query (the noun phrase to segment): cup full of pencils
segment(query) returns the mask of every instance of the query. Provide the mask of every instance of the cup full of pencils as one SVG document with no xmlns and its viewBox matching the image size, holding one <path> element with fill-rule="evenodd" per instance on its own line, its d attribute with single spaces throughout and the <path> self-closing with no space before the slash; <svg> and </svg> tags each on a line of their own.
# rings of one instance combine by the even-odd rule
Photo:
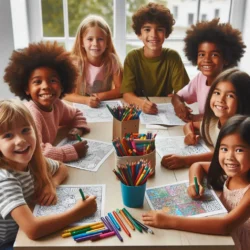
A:
<svg viewBox="0 0 250 250">
<path fill-rule="evenodd" d="M 121 192 L 124 205 L 128 207 L 135 208 L 141 207 L 143 206 L 145 194 L 146 186 L 147 179 L 152 175 L 152 170 L 150 161 L 145 160 L 141 160 L 137 162 L 128 163 L 125 165 L 118 165 L 117 167 L 117 171 L 115 168 L 113 171 L 117 177 L 120 181 L 121 187 Z"/>
</svg>

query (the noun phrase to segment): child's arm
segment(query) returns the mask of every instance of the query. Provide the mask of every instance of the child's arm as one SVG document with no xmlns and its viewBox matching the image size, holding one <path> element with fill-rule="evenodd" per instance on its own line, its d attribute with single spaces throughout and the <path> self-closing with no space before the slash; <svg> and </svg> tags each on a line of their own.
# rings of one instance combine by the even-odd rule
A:
<svg viewBox="0 0 250 250">
<path fill-rule="evenodd" d="M 190 121 L 190 115 L 192 111 L 192 109 L 191 109 L 185 105 L 183 98 L 176 94 L 175 93 L 172 97 L 171 101 L 174 107 L 175 112 L 177 116 L 181 119 L 186 122 Z"/>
<path fill-rule="evenodd" d="M 93 108 L 94 108 L 98 107 L 100 103 L 100 99 L 95 95 L 90 96 L 86 96 L 80 95 L 76 93 L 73 93 L 65 95 L 64 99 L 68 101 L 73 102 L 84 104 L 85 104 Z"/>
<path fill-rule="evenodd" d="M 30 239 L 34 240 L 46 235 L 48 235 L 61 229 L 68 225 L 80 220 L 81 219 L 92 214 L 96 211 L 97 207 L 96 202 L 96 196 L 91 196 L 86 198 L 86 200 L 79 200 L 73 208 L 67 211 L 60 214 L 56 214 L 48 216 L 39 217 L 35 217 L 32 213 L 30 209 L 27 205 L 22 205 L 17 207 L 11 211 L 11 216 Z"/>
<path fill-rule="evenodd" d="M 199 135 L 194 134 L 200 129 L 200 121 L 197 122 L 190 122 L 184 125 L 183 130 L 185 136 L 184 140 L 185 144 L 190 145 L 196 145 L 199 139 Z"/>
<path fill-rule="evenodd" d="M 59 167 L 58 169 L 52 177 L 52 181 L 54 186 L 56 187 L 62 183 L 68 176 L 68 168 L 63 164 L 65 163 L 59 162 Z"/>
<path fill-rule="evenodd" d="M 213 156 L 213 152 L 206 152 L 208 153 L 199 154 L 195 155 L 181 156 L 173 154 L 166 155 L 162 157 L 161 164 L 162 166 L 167 168 L 170 169 L 175 169 L 180 168 L 185 166 L 189 166 L 196 162 L 205 161 L 211 161 Z"/>
<path fill-rule="evenodd" d="M 111 90 L 105 92 L 95 93 L 96 95 L 101 101 L 106 100 L 114 99 L 119 98 L 122 96 L 121 91 L 120 93 L 122 78 L 122 73 L 118 74 L 114 74 L 113 77 L 113 83 L 115 88 Z"/>
<path fill-rule="evenodd" d="M 145 99 L 145 100 L 142 99 L 138 97 L 132 92 L 128 92 L 123 94 L 123 97 L 126 103 L 130 104 L 134 104 L 139 106 L 142 110 L 144 113 L 149 114 L 153 114 L 153 115 L 158 113 L 158 109 L 156 104 L 152 102 Z"/>
<path fill-rule="evenodd" d="M 249 210 L 250 202 L 250 190 L 248 190 L 239 204 L 236 208 L 223 217 L 213 217 L 199 218 L 195 218 L 176 216 L 172 216 L 167 214 L 162 211 L 151 211 L 142 215 L 143 220 L 146 225 L 160 228 L 181 230 L 186 231 L 198 233 L 218 235 L 228 235 L 235 229 L 247 220 L 250 216 L 250 208 Z"/>
</svg>

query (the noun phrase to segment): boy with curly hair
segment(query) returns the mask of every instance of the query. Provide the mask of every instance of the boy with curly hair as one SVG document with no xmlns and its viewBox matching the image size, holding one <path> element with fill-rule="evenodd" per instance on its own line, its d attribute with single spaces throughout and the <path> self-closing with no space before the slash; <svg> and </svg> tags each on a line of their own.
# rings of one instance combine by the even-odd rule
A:
<svg viewBox="0 0 250 250">
<path fill-rule="evenodd" d="M 143 48 L 132 50 L 126 57 L 124 65 L 124 72 L 121 90 L 124 100 L 128 103 L 132 103 L 138 105 L 146 113 L 151 114 L 155 114 L 158 112 L 157 105 L 148 100 L 139 98 L 139 96 L 166 96 L 178 91 L 189 82 L 189 79 L 180 57 L 176 51 L 166 48 L 161 48 L 166 38 L 171 34 L 175 21 L 168 8 L 163 5 L 155 3 L 150 3 L 145 6 L 140 7 L 132 17 L 133 22 L 132 27 L 138 37 L 144 44 Z"/>
<path fill-rule="evenodd" d="M 72 145 L 66 145 L 59 147 L 54 147 L 52 144 L 56 137 L 59 126 L 66 126 L 71 128 L 68 135 L 71 140 L 76 139 L 77 134 L 81 135 L 90 131 L 85 118 L 80 111 L 64 103 L 61 99 L 64 95 L 73 91 L 74 87 L 74 83 L 77 77 L 77 70 L 71 60 L 70 53 L 66 52 L 63 47 L 58 45 L 56 42 L 52 43 L 49 42 L 31 43 L 27 48 L 14 51 L 10 57 L 10 61 L 5 70 L 4 80 L 9 85 L 11 92 L 23 99 L 27 100 L 26 105 L 29 109 L 35 121 L 43 153 L 47 157 L 64 162 L 75 160 L 86 155 L 88 146 L 86 141 L 79 142 Z"/>
<path fill-rule="evenodd" d="M 185 121 L 194 120 L 199 120 L 203 117 L 206 98 L 211 85 L 214 80 L 220 73 L 226 69 L 237 65 L 237 63 L 243 55 L 245 46 L 242 40 L 241 34 L 239 30 L 235 29 L 228 23 L 219 23 L 219 19 L 214 19 L 211 21 L 200 22 L 195 25 L 192 25 L 190 29 L 187 30 L 185 40 L 185 46 L 184 51 L 187 57 L 192 63 L 193 65 L 197 65 L 200 71 L 196 77 L 189 82 L 189 84 L 179 91 L 173 96 L 172 101 L 177 116 Z M 199 113 L 200 114 L 196 115 L 191 114 L 192 110 L 187 107 L 184 102 L 190 104 L 198 101 Z"/>
</svg>

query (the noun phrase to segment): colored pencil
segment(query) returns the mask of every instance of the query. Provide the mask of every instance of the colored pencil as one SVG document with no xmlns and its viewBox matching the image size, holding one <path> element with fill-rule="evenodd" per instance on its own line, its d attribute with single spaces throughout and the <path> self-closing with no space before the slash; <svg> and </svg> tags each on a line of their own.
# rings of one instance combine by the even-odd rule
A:
<svg viewBox="0 0 250 250">
<path fill-rule="evenodd" d="M 113 210 L 113 214 L 117 220 L 121 227 L 128 236 L 131 237 L 131 235 L 127 228 L 120 218 L 118 214 L 114 211 Z"/>
<path fill-rule="evenodd" d="M 103 222 L 93 222 L 95 223 L 90 223 L 85 225 L 79 226 L 64 230 L 63 233 L 66 233 L 74 231 L 88 227 L 100 224 L 103 224 Z"/>
<path fill-rule="evenodd" d="M 116 235 L 121 242 L 123 242 L 123 239 L 119 232 L 116 228 L 114 224 L 113 226 L 113 224 L 109 218 L 108 216 L 105 216 L 106 219 L 109 223 L 113 230 L 111 231 L 114 231 Z"/>
<path fill-rule="evenodd" d="M 128 211 L 124 208 L 122 210 L 128 219 L 134 226 L 138 231 L 142 233 L 142 229 L 139 225 L 134 222 L 133 218 Z"/>
<path fill-rule="evenodd" d="M 104 233 L 96 236 L 92 238 L 91 237 L 91 241 L 96 241 L 106 238 L 110 237 L 115 235 L 115 232 L 113 231 L 105 233 Z"/>
<path fill-rule="evenodd" d="M 81 188 L 80 187 L 79 191 L 81 195 L 83 201 L 84 199 L 85 201 L 85 196 Z"/>
<path fill-rule="evenodd" d="M 121 229 L 119 225 L 111 213 L 109 211 L 108 215 L 110 219 L 118 230 L 121 231 Z"/>
<path fill-rule="evenodd" d="M 135 227 L 134 226 L 128 219 L 125 215 L 123 211 L 118 209 L 117 208 L 117 212 L 121 214 L 121 215 L 132 230 L 135 230 Z"/>
</svg>

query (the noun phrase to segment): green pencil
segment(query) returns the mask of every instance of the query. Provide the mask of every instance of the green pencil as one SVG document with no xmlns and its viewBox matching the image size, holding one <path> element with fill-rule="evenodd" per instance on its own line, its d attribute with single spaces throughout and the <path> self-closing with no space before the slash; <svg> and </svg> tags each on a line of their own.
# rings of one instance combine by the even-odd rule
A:
<svg viewBox="0 0 250 250">
<path fill-rule="evenodd" d="M 76 134 L 76 136 L 80 143 L 82 140 L 79 134 Z"/>
<path fill-rule="evenodd" d="M 81 195 L 83 201 L 84 199 L 85 201 L 85 196 L 81 188 L 80 187 L 79 191 Z"/>
</svg>

